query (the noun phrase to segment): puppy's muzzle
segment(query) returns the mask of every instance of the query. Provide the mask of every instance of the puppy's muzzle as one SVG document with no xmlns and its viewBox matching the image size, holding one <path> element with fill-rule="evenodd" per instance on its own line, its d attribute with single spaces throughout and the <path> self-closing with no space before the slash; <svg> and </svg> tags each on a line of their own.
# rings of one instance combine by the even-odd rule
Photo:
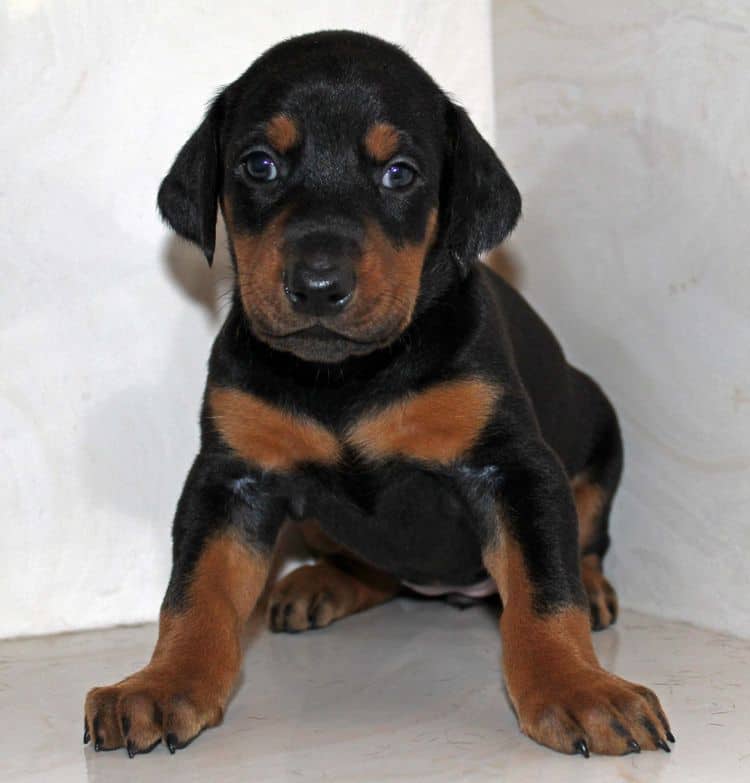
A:
<svg viewBox="0 0 750 783">
<path fill-rule="evenodd" d="M 296 312 L 310 316 L 329 317 L 338 315 L 345 310 L 353 298 L 356 285 L 355 262 L 361 255 L 361 245 L 357 239 L 330 233 L 317 232 L 305 235 L 287 243 L 283 286 L 285 294 Z"/>
</svg>

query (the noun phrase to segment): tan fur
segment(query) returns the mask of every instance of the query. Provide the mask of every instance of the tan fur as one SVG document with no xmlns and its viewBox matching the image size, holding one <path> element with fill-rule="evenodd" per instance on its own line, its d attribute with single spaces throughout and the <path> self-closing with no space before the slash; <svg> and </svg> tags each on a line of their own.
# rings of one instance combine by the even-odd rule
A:
<svg viewBox="0 0 750 783">
<path fill-rule="evenodd" d="M 267 138 L 273 147 L 282 154 L 287 152 L 299 143 L 300 137 L 300 131 L 295 121 L 290 117 L 284 114 L 278 114 L 271 118 L 266 124 L 265 130 Z"/>
<path fill-rule="evenodd" d="M 187 594 L 184 609 L 177 611 L 163 611 L 160 618 L 158 641 L 150 662 L 146 667 L 115 685 L 90 691 L 86 699 L 86 726 L 95 740 L 99 738 L 105 748 L 120 747 L 129 740 L 137 750 L 144 750 L 171 733 L 179 744 L 186 742 L 204 728 L 219 723 L 239 669 L 241 660 L 240 633 L 265 584 L 268 567 L 267 557 L 251 550 L 233 535 L 222 535 L 207 543 L 196 566 Z"/>
<path fill-rule="evenodd" d="M 605 628 L 612 624 L 616 619 L 618 610 L 618 600 L 615 591 L 602 572 L 601 559 L 597 554 L 590 554 L 583 557 L 581 561 L 581 571 L 582 581 L 592 607 L 596 608 L 598 623 L 597 630 Z M 592 614 L 592 625 L 594 619 Z"/>
<path fill-rule="evenodd" d="M 364 142 L 366 151 L 371 158 L 380 163 L 385 163 L 394 155 L 398 148 L 399 140 L 399 134 L 396 128 L 392 124 L 385 122 L 378 122 L 371 126 L 366 134 Z"/>
<path fill-rule="evenodd" d="M 214 387 L 209 390 L 209 408 L 214 424 L 226 443 L 243 459 L 266 470 L 288 471 L 304 463 L 335 464 L 341 456 L 340 446 L 336 436 L 318 423 L 307 417 L 292 414 L 253 395 L 233 389 Z"/>
<path fill-rule="evenodd" d="M 336 328 L 343 333 L 378 344 L 385 345 L 391 342 L 409 325 L 419 293 L 423 263 L 435 239 L 437 230 L 437 209 L 432 209 L 429 214 L 423 239 L 419 242 L 406 244 L 401 247 L 394 246 L 376 223 L 370 220 L 365 223 L 365 235 L 362 254 L 356 266 L 357 286 L 352 304 L 336 321 Z"/>
<path fill-rule="evenodd" d="M 316 564 L 303 566 L 290 573 L 273 588 L 269 604 L 269 625 L 273 631 L 299 631 L 324 627 L 337 620 L 383 603 L 394 597 L 400 588 L 397 580 L 361 562 L 347 561 L 347 570 L 342 570 L 337 561 L 322 559 Z"/>
<path fill-rule="evenodd" d="M 485 554 L 485 566 L 498 583 L 504 607 L 500 622 L 503 644 L 503 665 L 508 692 L 523 732 L 540 743 L 566 753 L 575 753 L 578 740 L 584 740 L 592 753 L 618 755 L 630 751 L 629 740 L 635 740 L 643 749 L 656 749 L 656 741 L 646 726 L 649 722 L 663 734 L 662 711 L 655 696 L 647 689 L 630 683 L 604 671 L 598 663 L 591 641 L 588 612 L 573 606 L 540 615 L 533 606 L 533 586 L 528 578 L 520 546 L 508 535 L 504 535 L 501 544 Z"/>
<path fill-rule="evenodd" d="M 284 210 L 272 220 L 260 234 L 241 233 L 235 228 L 233 210 L 230 201 L 224 200 L 224 213 L 228 234 L 233 246 L 237 263 L 237 281 L 243 308 L 255 330 L 260 334 L 283 332 L 296 328 L 296 323 L 283 290 L 284 257 L 282 253 L 283 231 L 289 210 Z"/>
<path fill-rule="evenodd" d="M 314 553 L 318 555 L 327 555 L 348 553 L 346 549 L 323 532 L 319 524 L 316 520 L 306 520 L 296 524 L 308 548 Z"/>
<path fill-rule="evenodd" d="M 343 335 L 376 345 L 385 345 L 393 341 L 410 323 L 419 290 L 423 263 L 435 239 L 437 231 L 437 209 L 429 212 L 422 241 L 395 247 L 375 222 L 369 221 L 366 226 L 362 255 L 355 264 L 358 283 L 351 305 L 335 319 L 334 328 Z M 283 235 L 289 212 L 284 210 L 270 222 L 260 234 L 252 234 L 237 230 L 232 204 L 225 198 L 222 205 L 228 233 L 237 261 L 238 284 L 243 308 L 257 336 L 270 341 L 311 325 L 312 321 L 294 312 L 284 292 L 283 283 L 284 264 Z"/>
<path fill-rule="evenodd" d="M 429 462 L 445 464 L 455 461 L 470 449 L 486 425 L 500 395 L 500 388 L 480 378 L 466 378 L 446 382 L 396 402 L 356 423 L 349 431 L 347 439 L 359 452 L 372 460 L 398 456 Z"/>
<path fill-rule="evenodd" d="M 597 535 L 599 519 L 606 500 L 605 492 L 600 486 L 590 481 L 585 473 L 574 476 L 571 482 L 571 487 L 573 494 L 579 522 L 579 548 L 582 552 L 595 541 Z"/>
</svg>

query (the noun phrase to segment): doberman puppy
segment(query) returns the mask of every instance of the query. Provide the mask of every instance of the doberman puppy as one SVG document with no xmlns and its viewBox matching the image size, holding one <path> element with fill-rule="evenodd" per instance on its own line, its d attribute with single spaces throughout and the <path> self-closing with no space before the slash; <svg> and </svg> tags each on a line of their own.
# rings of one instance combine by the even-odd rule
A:
<svg viewBox="0 0 750 783">
<path fill-rule="evenodd" d="M 522 200 L 507 171 L 467 117 L 401 49 L 367 35 L 337 31 L 295 37 L 272 48 L 215 98 L 203 121 L 179 153 L 159 190 L 158 209 L 177 233 L 198 244 L 212 261 L 218 205 L 225 220 L 235 279 L 231 309 L 213 346 L 201 416 L 202 443 L 179 500 L 173 527 L 173 570 L 161 610 L 158 641 L 149 665 L 116 685 L 91 689 L 85 703 L 85 742 L 94 737 L 96 750 L 126 747 L 131 757 L 164 742 L 172 752 L 220 721 L 241 664 L 240 633 L 267 582 L 270 558 L 282 523 L 298 523 L 321 555 L 317 564 L 296 570 L 271 589 L 269 621 L 274 630 L 300 631 L 318 627 L 393 598 L 402 586 L 470 592 L 477 583 L 497 585 L 503 606 L 500 622 L 506 687 L 523 733 L 560 752 L 618 754 L 668 747 L 674 738 L 655 694 L 602 670 L 591 643 L 591 630 L 608 626 L 617 617 L 616 595 L 602 573 L 611 503 L 621 474 L 622 448 L 617 418 L 605 395 L 588 376 L 567 364 L 557 340 L 521 296 L 477 259 L 500 242 L 516 224 Z"/>
</svg>

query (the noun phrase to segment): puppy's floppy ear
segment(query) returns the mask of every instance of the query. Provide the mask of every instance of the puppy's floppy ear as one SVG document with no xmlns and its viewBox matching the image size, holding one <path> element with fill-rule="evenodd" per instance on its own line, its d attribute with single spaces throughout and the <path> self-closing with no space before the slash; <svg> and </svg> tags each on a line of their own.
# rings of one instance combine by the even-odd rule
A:
<svg viewBox="0 0 750 783">
<path fill-rule="evenodd" d="M 223 115 L 223 96 L 219 95 L 209 108 L 203 121 L 179 152 L 169 172 L 162 182 L 158 193 L 157 202 L 160 213 L 165 220 L 178 234 L 200 246 L 210 265 L 213 259 L 217 213 L 217 202 L 222 184 L 219 144 L 219 133 Z"/>
<path fill-rule="evenodd" d="M 447 100 L 448 149 L 444 172 L 441 201 L 445 210 L 443 218 L 447 226 L 446 239 L 449 252 L 459 266 L 462 276 L 468 274 L 470 265 L 479 254 L 498 245 L 515 226 L 521 211 L 521 195 L 493 150 L 480 134 L 464 110 Z"/>
</svg>

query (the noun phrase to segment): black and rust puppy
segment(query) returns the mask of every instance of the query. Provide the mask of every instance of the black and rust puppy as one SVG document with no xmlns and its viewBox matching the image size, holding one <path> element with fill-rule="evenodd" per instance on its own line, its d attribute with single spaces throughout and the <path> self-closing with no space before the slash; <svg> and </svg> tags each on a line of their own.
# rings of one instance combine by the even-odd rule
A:
<svg viewBox="0 0 750 783">
<path fill-rule="evenodd" d="M 218 204 L 225 220 L 236 278 L 232 307 L 213 347 L 201 419 L 202 444 L 179 501 L 173 531 L 173 570 L 161 611 L 158 643 L 148 666 L 114 686 L 94 688 L 86 698 L 86 734 L 100 750 L 125 746 L 130 754 L 147 751 L 163 739 L 172 752 L 220 721 L 241 663 L 240 632 L 265 586 L 273 546 L 284 520 L 297 520 L 322 555 L 318 564 L 297 570 L 272 589 L 269 618 L 275 631 L 315 628 L 394 597 L 401 584 L 466 588 L 492 576 L 504 604 L 500 624 L 507 689 L 523 733 L 564 753 L 617 754 L 669 746 L 670 728 L 653 692 L 603 671 L 592 648 L 591 631 L 615 621 L 617 597 L 601 573 L 608 542 L 607 520 L 623 462 L 617 417 L 594 381 L 567 364 L 554 337 L 519 295 L 477 260 L 478 254 L 500 243 L 519 217 L 521 197 L 504 168 L 463 111 L 401 50 L 374 38 L 347 32 L 326 32 L 289 40 L 271 49 L 214 100 L 203 122 L 183 147 L 159 191 L 159 208 L 170 225 L 213 257 Z"/>
</svg>

